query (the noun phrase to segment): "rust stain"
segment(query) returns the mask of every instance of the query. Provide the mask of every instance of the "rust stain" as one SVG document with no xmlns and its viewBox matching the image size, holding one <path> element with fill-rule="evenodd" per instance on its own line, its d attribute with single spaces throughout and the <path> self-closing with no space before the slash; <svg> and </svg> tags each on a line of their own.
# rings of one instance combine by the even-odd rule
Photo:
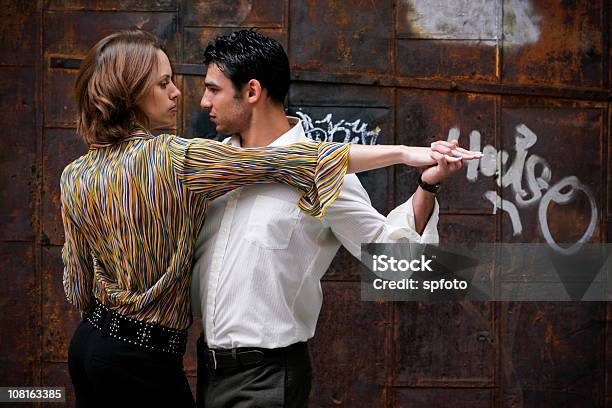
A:
<svg viewBox="0 0 612 408">
<path fill-rule="evenodd" d="M 344 62 L 348 62 L 351 58 L 351 51 L 349 47 L 348 45 L 347 47 L 346 40 L 344 34 L 340 33 L 338 37 L 337 48 L 337 52 L 339 56 Z"/>
</svg>

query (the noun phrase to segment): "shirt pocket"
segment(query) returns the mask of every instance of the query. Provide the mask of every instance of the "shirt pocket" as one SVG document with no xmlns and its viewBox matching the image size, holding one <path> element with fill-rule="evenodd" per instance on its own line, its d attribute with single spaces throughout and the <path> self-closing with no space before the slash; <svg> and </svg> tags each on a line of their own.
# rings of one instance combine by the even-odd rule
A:
<svg viewBox="0 0 612 408">
<path fill-rule="evenodd" d="M 245 240 L 261 248 L 274 250 L 285 249 L 288 247 L 291 237 L 301 216 L 301 214 L 296 202 L 290 202 L 280 199 L 268 196 L 258 195 L 255 199 L 247 224 Z"/>
</svg>

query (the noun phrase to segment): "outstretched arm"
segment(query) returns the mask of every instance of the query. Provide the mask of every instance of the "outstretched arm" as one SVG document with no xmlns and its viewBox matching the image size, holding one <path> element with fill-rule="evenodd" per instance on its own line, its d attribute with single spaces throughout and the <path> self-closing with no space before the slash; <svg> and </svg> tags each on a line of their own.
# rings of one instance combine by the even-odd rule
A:
<svg viewBox="0 0 612 408">
<path fill-rule="evenodd" d="M 471 160 L 481 157 L 481 153 L 468 151 L 448 142 L 443 141 L 433 142 L 432 147 L 418 147 L 398 145 L 356 145 L 352 144 L 350 148 L 349 158 L 348 173 L 356 173 L 388 166 L 396 164 L 402 164 L 415 167 L 422 167 L 436 165 L 437 161 L 432 155 L 433 149 L 440 148 L 447 146 L 449 151 L 445 155 L 450 162 L 459 162 L 462 160 Z M 454 146 L 451 150 L 450 146 Z"/>
<path fill-rule="evenodd" d="M 251 148 L 243 149 L 204 139 L 186 139 L 170 136 L 168 145 L 171 161 L 178 176 L 192 192 L 205 195 L 211 200 L 236 188 L 257 183 L 281 182 L 299 188 L 304 194 L 298 206 L 312 216 L 321 217 L 329 205 L 334 201 L 342 186 L 343 179 L 348 167 L 350 172 L 359 172 L 396 164 L 404 164 L 414 166 L 426 166 L 436 163 L 431 156 L 431 148 L 396 146 L 376 146 L 346 145 L 335 143 L 325 143 L 303 142 L 281 147 Z M 470 157 L 470 152 L 461 154 Z"/>
</svg>

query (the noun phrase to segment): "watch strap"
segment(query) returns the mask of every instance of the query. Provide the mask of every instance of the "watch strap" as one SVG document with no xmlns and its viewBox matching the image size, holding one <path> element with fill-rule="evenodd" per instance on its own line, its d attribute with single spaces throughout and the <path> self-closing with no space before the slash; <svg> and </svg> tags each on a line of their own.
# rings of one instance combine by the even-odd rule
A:
<svg viewBox="0 0 612 408">
<path fill-rule="evenodd" d="M 418 183 L 420 187 L 424 190 L 436 195 L 438 194 L 441 188 L 441 184 L 440 183 L 434 184 L 436 185 L 429 184 L 427 183 L 422 180 L 421 175 L 419 175 Z"/>
</svg>

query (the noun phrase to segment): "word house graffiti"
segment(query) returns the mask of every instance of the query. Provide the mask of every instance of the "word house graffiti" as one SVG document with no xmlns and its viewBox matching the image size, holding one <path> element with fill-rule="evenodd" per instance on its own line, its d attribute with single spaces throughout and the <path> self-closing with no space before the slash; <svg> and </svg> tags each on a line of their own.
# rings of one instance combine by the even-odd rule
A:
<svg viewBox="0 0 612 408">
<path fill-rule="evenodd" d="M 594 196 L 590 188 L 574 176 L 566 176 L 551 186 L 552 174 L 551 167 L 545 159 L 535 154 L 529 155 L 528 151 L 537 141 L 537 135 L 522 122 L 515 127 L 514 144 L 515 155 L 512 163 L 508 164 L 510 154 L 504 150 L 499 151 L 489 144 L 482 148 L 483 158 L 467 162 L 466 179 L 473 183 L 477 181 L 479 173 L 486 177 L 496 177 L 496 184 L 503 189 L 509 187 L 513 194 L 513 202 L 502 198 L 493 190 L 484 192 L 483 198 L 491 202 L 493 206 L 493 215 L 499 209 L 507 213 L 511 220 L 514 236 L 521 235 L 523 229 L 519 210 L 538 205 L 538 221 L 543 236 L 547 244 L 557 252 L 568 255 L 578 252 L 584 243 L 588 242 L 594 233 L 597 224 L 598 212 Z M 568 247 L 562 247 L 553 238 L 548 224 L 547 211 L 551 202 L 561 205 L 571 204 L 580 192 L 587 196 L 591 211 L 589 224 L 582 236 L 574 243 Z M 481 133 L 473 129 L 469 136 L 469 150 L 481 151 Z M 460 135 L 459 128 L 450 128 L 447 141 L 458 140 Z M 504 169 L 503 173 L 496 169 Z M 526 187 L 522 186 L 526 179 Z"/>
</svg>

